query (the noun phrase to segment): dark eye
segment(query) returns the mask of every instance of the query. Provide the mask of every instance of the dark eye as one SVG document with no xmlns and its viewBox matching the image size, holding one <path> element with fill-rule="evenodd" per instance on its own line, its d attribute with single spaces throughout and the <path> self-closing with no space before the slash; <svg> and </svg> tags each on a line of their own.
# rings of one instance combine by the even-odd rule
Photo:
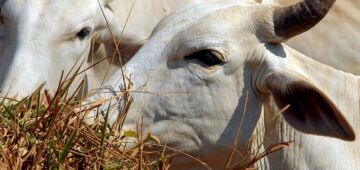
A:
<svg viewBox="0 0 360 170">
<path fill-rule="evenodd" d="M 2 14 L 0 14 L 0 25 L 4 24 L 5 20 Z M 1 11 L 0 10 L 0 12 L 1 12 Z"/>
<path fill-rule="evenodd" d="M 220 65 L 224 63 L 225 62 L 221 59 L 221 55 L 217 52 L 210 50 L 203 50 L 194 53 L 190 55 L 185 57 L 186 60 L 197 60 L 206 67 L 212 67 L 210 66 Z"/>
<path fill-rule="evenodd" d="M 90 27 L 86 27 L 82 29 L 75 35 L 79 38 L 82 39 L 83 39 L 90 35 L 92 30 Z"/>
</svg>

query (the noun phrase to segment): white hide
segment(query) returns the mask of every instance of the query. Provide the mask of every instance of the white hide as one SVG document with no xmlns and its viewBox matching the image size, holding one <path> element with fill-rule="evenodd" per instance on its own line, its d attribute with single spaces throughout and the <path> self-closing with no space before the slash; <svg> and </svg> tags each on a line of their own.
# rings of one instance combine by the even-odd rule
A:
<svg viewBox="0 0 360 170">
<path fill-rule="evenodd" d="M 273 144 L 286 141 L 294 140 L 292 147 L 265 158 L 256 165 L 260 169 L 355 169 L 360 166 L 360 141 L 348 142 L 324 136 L 329 136 L 347 140 L 354 140 L 355 134 L 359 134 L 359 77 L 339 71 L 308 58 L 283 44 L 268 44 L 266 40 L 272 33 L 272 6 L 253 3 L 240 3 L 232 1 L 220 1 L 218 2 L 199 5 L 180 10 L 167 17 L 157 26 L 149 40 L 124 67 L 125 74 L 131 78 L 135 92 L 129 93 L 134 98 L 125 122 L 125 129 L 133 128 L 143 120 L 145 130 L 149 130 L 164 143 L 193 155 L 215 169 L 223 169 L 239 128 L 241 129 L 238 146 L 239 152 L 245 156 L 259 146 L 263 149 Z M 118 69 L 99 93 L 89 98 L 88 102 L 114 97 L 110 92 L 119 91 L 123 88 L 122 73 Z M 209 67 L 204 65 L 200 59 L 188 59 L 187 56 L 203 50 L 213 51 L 222 63 Z M 195 161 L 178 157 L 174 169 L 199 169 L 204 168 Z M 119 103 L 119 110 L 113 110 L 108 121 L 113 125 L 121 111 L 122 100 L 112 102 L 116 108 Z M 288 100 L 281 100 L 285 97 L 295 101 L 294 106 L 284 112 L 284 120 L 278 112 Z M 94 112 L 89 115 L 89 119 L 94 117 Z M 303 107 L 299 111 L 296 104 Z M 298 118 L 293 112 L 300 114 Z M 297 97 L 303 97 L 300 101 Z M 233 160 L 239 161 L 238 157 Z M 317 136 L 309 134 L 323 135 Z"/>
<path fill-rule="evenodd" d="M 28 95 L 40 84 L 46 81 L 48 89 L 55 90 L 62 70 L 68 72 L 75 62 L 85 60 L 84 69 L 107 56 L 112 56 L 114 49 L 111 35 L 107 32 L 106 25 L 95 0 L 88 0 L 75 3 L 71 1 L 65 1 L 60 4 L 49 1 L 44 5 L 45 1 L 25 1 L 13 0 L 11 3 L 7 2 L 2 10 L 9 24 L 20 29 L 5 28 L 4 24 L 0 26 L 0 67 L 0 88 L 5 92 L 12 89 L 10 94 L 19 94 L 18 98 Z M 334 10 L 317 26 L 312 30 L 289 41 L 290 46 L 312 58 L 339 69 L 359 74 L 359 56 L 356 50 L 360 48 L 359 43 L 351 39 L 359 39 L 358 18 L 354 14 L 359 13 L 357 9 L 358 1 L 340 1 L 335 3 Z M 134 0 L 112 0 L 108 6 L 103 6 L 113 31 L 119 41 L 121 33 L 120 47 L 124 58 L 129 59 L 147 39 L 158 21 L 175 9 L 194 4 L 212 0 L 162 0 L 146 1 L 136 0 L 131 13 L 130 13 Z M 88 17 L 93 16 L 89 24 L 97 27 L 92 37 L 97 40 L 95 51 L 89 53 L 90 38 L 81 43 L 76 43 L 62 39 L 67 29 L 76 29 L 64 27 L 77 27 L 82 17 Z M 99 87 L 103 81 L 111 60 L 108 59 L 85 72 L 89 81 L 87 89 L 93 89 Z M 275 3 L 286 4 L 293 3 L 295 0 L 258 0 L 265 4 Z M 119 67 L 119 61 L 116 56 L 107 76 Z M 125 26 L 125 32 L 121 31 Z M 318 41 L 310 41 L 314 38 Z M 22 37 L 18 39 L 15 35 Z M 94 36 L 96 31 L 98 36 Z M 0 4 L 6 1 L 2 0 Z M 82 74 L 79 79 L 83 78 Z M 82 52 L 82 56 L 78 55 Z"/>
<path fill-rule="evenodd" d="M 85 1 L 72 1 L 68 0 L 64 1 L 28 1 L 10 0 L 5 2 L 1 9 L 1 13 L 5 22 L 1 25 L 1 29 L 4 36 L 2 37 L 3 49 L 0 59 L 0 87 L 3 91 L 3 94 L 9 92 L 10 96 L 17 94 L 21 97 L 28 95 L 34 91 L 40 84 L 46 82 L 47 87 L 52 91 L 57 88 L 62 70 L 69 72 L 71 67 L 77 63 L 76 67 L 78 67 L 80 62 L 86 59 L 89 53 L 91 39 L 95 36 L 95 32 L 102 35 L 107 35 L 106 22 L 101 18 L 99 5 L 93 1 L 89 0 Z M 82 39 L 75 36 L 79 31 L 87 27 L 91 29 L 90 35 Z"/>
<path fill-rule="evenodd" d="M 0 1 L 5 2 L 1 7 L 1 14 L 5 20 L 4 24 L 0 25 L 0 55 L 0 87 L 3 91 L 2 95 L 9 91 L 10 96 L 17 94 L 19 98 L 29 95 L 41 84 L 46 82 L 46 87 L 52 91 L 56 89 L 63 69 L 66 74 L 76 64 L 75 69 L 84 60 L 82 70 L 92 65 L 104 57 L 111 57 L 85 72 L 89 81 L 89 90 L 100 86 L 103 80 L 112 55 L 112 51 L 105 51 L 112 48 L 113 40 L 112 34 L 120 44 L 120 48 L 123 49 L 134 46 L 134 49 L 122 51 L 124 55 L 130 56 L 144 43 L 159 20 L 175 9 L 205 1 L 216 1 L 214 0 L 167 0 L 135 1 L 134 7 L 130 13 L 134 0 L 121 0 L 105 1 L 106 5 L 102 0 L 99 1 L 111 28 L 113 34 L 110 33 L 97 0 L 85 0 L 79 1 L 67 0 L 63 1 L 53 0 L 29 0 L 25 1 L 17 0 Z M 92 29 L 91 34 L 83 39 L 76 36 L 79 31 L 87 27 Z M 114 64 L 110 66 L 109 75 L 119 66 L 118 58 L 115 56 Z M 90 52 L 91 43 L 92 39 L 96 41 L 95 49 Z M 77 78 L 82 79 L 84 74 Z"/>
</svg>

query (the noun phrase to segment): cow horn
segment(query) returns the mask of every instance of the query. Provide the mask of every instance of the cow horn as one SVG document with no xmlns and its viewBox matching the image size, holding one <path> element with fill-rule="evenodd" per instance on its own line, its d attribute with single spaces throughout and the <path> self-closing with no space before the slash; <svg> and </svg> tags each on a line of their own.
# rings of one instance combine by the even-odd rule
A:
<svg viewBox="0 0 360 170">
<path fill-rule="evenodd" d="M 333 5 L 336 0 L 303 0 L 293 5 L 277 8 L 273 12 L 274 26 L 275 35 L 281 37 L 281 39 L 285 40 L 300 34 L 308 30 L 314 26 L 323 19 Z"/>
</svg>

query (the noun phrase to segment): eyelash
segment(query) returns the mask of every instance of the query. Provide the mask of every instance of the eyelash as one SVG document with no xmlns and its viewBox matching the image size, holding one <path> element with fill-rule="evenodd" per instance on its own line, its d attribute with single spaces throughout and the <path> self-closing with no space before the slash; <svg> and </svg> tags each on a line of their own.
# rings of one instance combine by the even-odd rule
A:
<svg viewBox="0 0 360 170">
<path fill-rule="evenodd" d="M 200 62 L 205 67 L 211 67 L 216 65 L 220 65 L 224 63 L 224 61 L 217 55 L 221 55 L 219 53 L 212 50 L 201 50 L 185 57 L 185 60 L 196 60 Z"/>
<path fill-rule="evenodd" d="M 83 39 L 89 36 L 89 34 L 90 36 L 92 32 L 92 28 L 90 27 L 85 27 L 79 31 L 76 35 L 78 38 Z"/>
</svg>

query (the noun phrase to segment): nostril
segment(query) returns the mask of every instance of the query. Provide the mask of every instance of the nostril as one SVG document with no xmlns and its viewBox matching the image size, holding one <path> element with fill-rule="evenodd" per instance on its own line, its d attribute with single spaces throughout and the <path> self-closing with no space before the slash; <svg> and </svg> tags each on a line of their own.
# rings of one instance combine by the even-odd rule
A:
<svg viewBox="0 0 360 170">
<path fill-rule="evenodd" d="M 122 94 L 122 86 L 115 86 L 106 85 L 96 90 L 91 96 L 86 99 L 85 105 L 89 105 L 87 104 L 93 105 L 97 103 L 101 103 L 101 107 L 90 112 L 87 116 L 91 121 L 88 122 L 94 122 L 93 118 L 97 119 L 99 118 L 104 120 L 106 112 L 110 112 L 108 118 L 108 123 L 112 125 L 116 120 L 118 116 L 121 112 L 124 104 L 124 98 Z"/>
</svg>

